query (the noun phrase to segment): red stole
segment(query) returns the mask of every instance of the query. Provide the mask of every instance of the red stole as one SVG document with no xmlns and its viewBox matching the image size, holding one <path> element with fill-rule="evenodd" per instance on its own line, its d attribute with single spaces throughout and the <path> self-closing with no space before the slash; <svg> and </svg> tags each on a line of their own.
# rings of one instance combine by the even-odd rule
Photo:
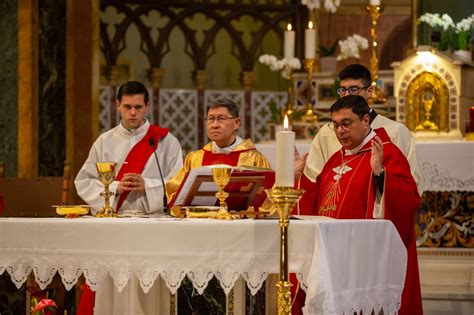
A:
<svg viewBox="0 0 474 315">
<path fill-rule="evenodd" d="M 239 158 L 241 153 L 246 151 L 255 150 L 255 148 L 249 148 L 251 149 L 247 149 L 236 151 L 231 151 L 231 152 L 227 154 L 223 153 L 213 153 L 212 151 L 202 150 L 204 151 L 202 163 L 202 166 L 220 164 L 226 164 L 232 166 L 238 166 L 238 164 Z"/>
<path fill-rule="evenodd" d="M 150 125 L 146 134 L 130 151 L 127 156 L 124 163 L 117 174 L 116 179 L 118 181 L 122 180 L 124 174 L 129 173 L 134 173 L 141 174 L 149 158 L 153 153 L 153 151 L 157 149 L 160 139 L 164 137 L 168 134 L 169 130 L 155 125 Z M 129 190 L 121 194 L 118 201 L 115 212 L 119 211 L 121 206 L 125 200 L 129 193 Z M 155 148 L 152 148 L 149 142 L 150 137 L 155 140 Z"/>
</svg>

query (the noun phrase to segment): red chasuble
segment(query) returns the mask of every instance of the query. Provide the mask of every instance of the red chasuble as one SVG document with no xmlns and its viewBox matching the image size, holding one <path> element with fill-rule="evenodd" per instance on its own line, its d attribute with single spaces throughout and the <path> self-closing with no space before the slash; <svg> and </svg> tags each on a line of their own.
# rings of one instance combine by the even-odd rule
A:
<svg viewBox="0 0 474 315">
<path fill-rule="evenodd" d="M 146 134 L 130 151 L 127 156 L 124 163 L 120 169 L 116 177 L 116 180 L 119 181 L 123 178 L 124 174 L 130 173 L 134 173 L 141 174 L 149 158 L 157 148 L 160 139 L 164 137 L 168 134 L 169 130 L 155 125 L 150 125 Z M 119 211 L 121 206 L 125 200 L 129 193 L 129 190 L 121 194 L 119 198 L 115 212 Z M 155 142 L 155 148 L 152 148 L 149 142 L 149 138 L 153 138 Z"/>
<path fill-rule="evenodd" d="M 202 166 L 212 165 L 219 164 L 226 164 L 232 166 L 237 166 L 239 161 L 240 154 L 244 152 L 252 150 L 256 150 L 255 148 L 252 148 L 248 149 L 232 151 L 228 154 L 222 153 L 214 153 L 205 149 L 203 149 L 204 153 L 203 155 Z"/>
<path fill-rule="evenodd" d="M 344 148 L 337 152 L 329 159 L 315 183 L 306 178 L 300 179 L 300 187 L 306 191 L 301 200 L 299 210 L 302 215 L 321 215 L 341 219 L 373 219 L 374 202 L 377 190 L 370 163 L 371 149 L 370 140 L 357 154 L 344 156 Z M 421 294 L 418 267 L 414 226 L 414 216 L 420 205 L 420 199 L 415 182 L 411 174 L 408 162 L 396 145 L 390 142 L 389 138 L 384 128 L 374 130 L 383 142 L 383 164 L 385 171 L 384 192 L 382 196 L 383 218 L 393 221 L 407 249 L 408 254 L 407 271 L 399 314 L 422 314 Z"/>
</svg>

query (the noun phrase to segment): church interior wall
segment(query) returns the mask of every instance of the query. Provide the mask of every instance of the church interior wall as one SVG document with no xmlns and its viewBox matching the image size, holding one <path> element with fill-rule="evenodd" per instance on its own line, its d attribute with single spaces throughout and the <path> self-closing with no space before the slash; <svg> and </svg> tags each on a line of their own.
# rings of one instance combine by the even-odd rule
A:
<svg viewBox="0 0 474 315">
<path fill-rule="evenodd" d="M 18 152 L 17 143 L 18 134 L 17 130 L 18 120 L 17 106 L 18 100 L 18 70 L 17 66 L 18 50 L 18 0 L 5 0 L 0 2 L 0 85 L 2 88 L 2 96 L 0 100 L 0 161 L 6 162 L 7 166 L 5 172 L 5 176 L 15 176 L 17 171 L 17 156 Z"/>
</svg>

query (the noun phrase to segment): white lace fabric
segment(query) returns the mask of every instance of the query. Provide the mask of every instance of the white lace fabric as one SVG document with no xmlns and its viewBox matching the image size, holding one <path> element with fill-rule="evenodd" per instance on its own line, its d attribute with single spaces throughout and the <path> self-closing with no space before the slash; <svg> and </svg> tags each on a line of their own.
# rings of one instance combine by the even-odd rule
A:
<svg viewBox="0 0 474 315">
<path fill-rule="evenodd" d="M 238 278 L 242 277 L 253 295 L 261 288 L 269 273 L 279 273 L 279 226 L 277 220 L 241 220 L 235 221 L 197 220 L 178 220 L 157 218 L 106 219 L 86 218 L 67 220 L 58 218 L 48 219 L 0 218 L 0 274 L 6 271 L 18 288 L 26 281 L 29 274 L 33 271 L 37 284 L 44 290 L 58 272 L 67 290 L 74 286 L 82 273 L 93 290 L 98 290 L 110 275 L 119 293 L 134 276 L 146 294 L 160 276 L 172 293 L 176 292 L 185 276 L 189 277 L 198 293 L 202 293 L 213 276 L 218 279 L 226 294 L 230 292 Z M 392 223 L 388 221 L 350 220 L 292 220 L 289 229 L 289 270 L 297 274 L 307 295 L 305 314 L 349 314 L 355 310 L 383 309 L 389 313 L 395 313 L 399 307 L 406 269 L 406 251 Z"/>
</svg>

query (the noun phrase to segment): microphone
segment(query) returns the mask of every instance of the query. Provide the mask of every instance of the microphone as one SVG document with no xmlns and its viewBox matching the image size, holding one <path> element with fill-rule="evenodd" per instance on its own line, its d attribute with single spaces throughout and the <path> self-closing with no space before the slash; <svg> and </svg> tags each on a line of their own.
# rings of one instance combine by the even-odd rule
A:
<svg viewBox="0 0 474 315">
<path fill-rule="evenodd" d="M 149 138 L 149 143 L 150 145 L 153 149 L 153 153 L 157 164 L 161 179 L 163 188 L 163 213 L 167 215 L 169 214 L 169 210 L 167 204 L 168 203 L 165 185 L 164 180 L 159 162 L 155 149 L 155 142 L 154 138 Z"/>
</svg>

